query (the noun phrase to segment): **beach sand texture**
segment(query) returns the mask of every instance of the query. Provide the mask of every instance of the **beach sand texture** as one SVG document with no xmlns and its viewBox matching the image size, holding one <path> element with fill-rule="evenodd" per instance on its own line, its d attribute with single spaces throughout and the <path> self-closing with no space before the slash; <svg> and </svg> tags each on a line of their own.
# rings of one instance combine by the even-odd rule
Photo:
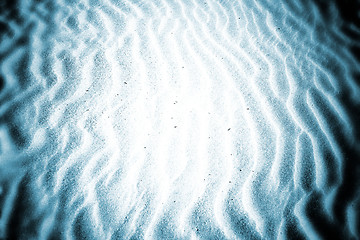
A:
<svg viewBox="0 0 360 240">
<path fill-rule="evenodd" d="M 106 0 L 102 1 L 64 0 L 48 1 L 21 0 L 0 2 L 0 239 L 331 239 L 359 239 L 360 219 L 360 127 L 360 73 L 359 69 L 360 27 L 333 2 L 307 1 L 205 0 Z"/>
</svg>

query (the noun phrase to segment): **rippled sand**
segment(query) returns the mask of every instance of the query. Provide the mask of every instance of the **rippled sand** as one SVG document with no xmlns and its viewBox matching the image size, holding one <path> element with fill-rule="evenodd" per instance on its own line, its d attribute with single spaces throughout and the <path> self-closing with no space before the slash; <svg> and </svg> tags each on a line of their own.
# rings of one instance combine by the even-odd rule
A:
<svg viewBox="0 0 360 240">
<path fill-rule="evenodd" d="M 20 1 L 15 4 L 11 1 L 0 3 L 0 222 L 0 239 L 331 239 L 358 239 L 360 226 L 360 89 L 359 52 L 360 26 L 355 24 L 351 15 L 336 4 L 306 1 L 223 1 L 167 0 L 137 1 L 133 0 L 83 1 Z"/>
</svg>

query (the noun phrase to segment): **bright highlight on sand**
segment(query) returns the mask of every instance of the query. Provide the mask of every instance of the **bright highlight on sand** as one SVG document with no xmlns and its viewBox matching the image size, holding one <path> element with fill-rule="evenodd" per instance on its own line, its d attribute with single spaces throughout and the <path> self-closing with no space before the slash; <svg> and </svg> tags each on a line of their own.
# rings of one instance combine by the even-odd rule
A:
<svg viewBox="0 0 360 240">
<path fill-rule="evenodd" d="M 349 11 L 337 3 L 285 1 L 177 1 L 160 0 L 150 1 L 118 0 L 94 1 L 19 1 L 0 3 L 0 239 L 331 239 L 358 239 L 360 195 L 359 168 L 360 151 L 358 123 L 360 114 L 359 59 L 356 55 L 360 30 Z"/>
</svg>

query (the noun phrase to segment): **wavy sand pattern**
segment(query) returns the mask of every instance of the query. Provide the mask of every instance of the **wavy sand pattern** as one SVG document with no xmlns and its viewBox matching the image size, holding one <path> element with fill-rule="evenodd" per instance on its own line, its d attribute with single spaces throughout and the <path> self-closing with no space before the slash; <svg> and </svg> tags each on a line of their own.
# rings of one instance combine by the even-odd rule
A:
<svg viewBox="0 0 360 240">
<path fill-rule="evenodd" d="M 0 88 L 0 238 L 17 239 L 330 239 L 358 239 L 360 226 L 359 162 L 360 156 L 360 108 L 359 61 L 355 53 L 359 53 L 360 28 L 334 4 L 327 4 L 326 11 L 322 2 L 278 1 L 167 0 L 139 1 L 132 0 L 82 1 L 69 0 L 55 1 L 21 1 L 14 3 L 7 1 L 1 3 Z"/>
</svg>

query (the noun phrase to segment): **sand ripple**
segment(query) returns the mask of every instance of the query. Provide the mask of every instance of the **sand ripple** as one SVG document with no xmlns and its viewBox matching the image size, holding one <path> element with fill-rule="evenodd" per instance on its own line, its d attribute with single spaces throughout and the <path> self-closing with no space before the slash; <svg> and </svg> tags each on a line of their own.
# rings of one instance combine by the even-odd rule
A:
<svg viewBox="0 0 360 240">
<path fill-rule="evenodd" d="M 141 1 L 128 0 L 86 1 L 61 0 L 55 1 L 21 1 L 0 3 L 0 239 L 319 239 L 358 239 L 360 226 L 360 164 L 360 134 L 359 130 L 360 102 L 358 43 L 360 28 L 339 4 L 330 4 L 325 8 L 321 1 L 241 1 L 190 1 L 167 0 Z"/>
</svg>

